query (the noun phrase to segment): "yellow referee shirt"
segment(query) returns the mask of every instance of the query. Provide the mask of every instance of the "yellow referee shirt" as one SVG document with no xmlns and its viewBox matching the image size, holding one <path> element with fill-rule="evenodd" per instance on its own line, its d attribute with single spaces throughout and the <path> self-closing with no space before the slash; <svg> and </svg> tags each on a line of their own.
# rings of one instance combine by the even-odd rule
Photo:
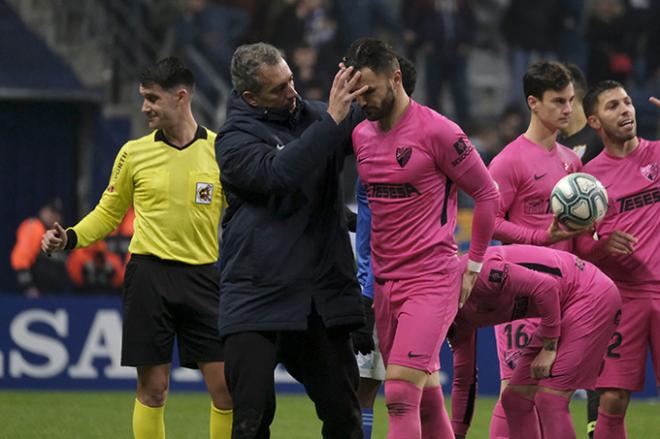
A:
<svg viewBox="0 0 660 439">
<path fill-rule="evenodd" d="M 215 144 L 216 134 L 199 126 L 192 142 L 180 149 L 168 143 L 162 131 L 158 130 L 139 139 L 130 141 L 121 148 L 115 161 L 108 186 L 95 209 L 72 228 L 77 236 L 76 247 L 83 247 L 105 237 L 119 225 L 129 206 L 133 203 L 135 211 L 134 235 L 129 246 L 130 253 L 152 255 L 162 259 L 194 264 L 214 263 L 218 258 L 218 226 L 224 200 L 221 189 L 218 167 L 215 156 Z"/>
</svg>

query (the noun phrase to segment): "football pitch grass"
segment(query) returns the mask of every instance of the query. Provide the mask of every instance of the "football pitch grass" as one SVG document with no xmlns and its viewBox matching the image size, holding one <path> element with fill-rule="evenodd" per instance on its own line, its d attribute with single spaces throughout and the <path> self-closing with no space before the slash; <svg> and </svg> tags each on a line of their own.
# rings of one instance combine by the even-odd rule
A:
<svg viewBox="0 0 660 439">
<path fill-rule="evenodd" d="M 0 439 L 55 439 L 132 438 L 130 427 L 134 394 L 130 392 L 62 392 L 0 391 Z M 209 400 L 207 394 L 173 392 L 169 397 L 166 412 L 166 435 L 168 439 L 208 439 Z M 320 438 L 320 425 L 311 402 L 303 395 L 282 394 L 278 395 L 276 416 L 271 429 L 273 439 L 305 439 Z M 627 419 L 628 437 L 645 439 L 660 438 L 660 425 L 659 406 L 656 401 L 632 400 Z M 478 399 L 473 424 L 468 437 L 476 439 L 488 438 L 488 423 L 495 398 L 482 397 Z M 384 439 L 386 435 L 386 414 L 383 400 L 380 396 L 376 404 L 373 439 Z M 586 438 L 585 423 L 586 401 L 576 400 L 570 405 L 579 438 Z"/>
</svg>

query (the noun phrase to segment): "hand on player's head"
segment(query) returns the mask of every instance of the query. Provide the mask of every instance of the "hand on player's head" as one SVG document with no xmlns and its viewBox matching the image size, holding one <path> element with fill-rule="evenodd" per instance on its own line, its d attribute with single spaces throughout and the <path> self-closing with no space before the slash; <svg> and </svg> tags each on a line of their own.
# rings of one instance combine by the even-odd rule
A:
<svg viewBox="0 0 660 439">
<path fill-rule="evenodd" d="M 327 111 L 337 124 L 341 123 L 349 113 L 350 106 L 354 99 L 366 91 L 368 87 L 366 86 L 356 88 L 360 78 L 360 71 L 354 72 L 353 67 L 342 68 L 341 66 L 334 79 L 330 93 Z"/>
</svg>

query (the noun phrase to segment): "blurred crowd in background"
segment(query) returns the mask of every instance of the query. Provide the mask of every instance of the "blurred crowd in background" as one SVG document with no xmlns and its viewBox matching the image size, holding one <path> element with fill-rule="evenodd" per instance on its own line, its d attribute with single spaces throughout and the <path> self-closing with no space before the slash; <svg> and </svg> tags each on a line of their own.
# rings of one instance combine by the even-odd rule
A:
<svg viewBox="0 0 660 439">
<path fill-rule="evenodd" d="M 414 98 L 444 114 L 461 125 L 479 150 L 486 163 L 526 128 L 528 114 L 522 90 L 521 78 L 529 63 L 539 59 L 552 59 L 574 63 L 584 71 L 589 83 L 611 78 L 623 82 L 636 104 L 639 136 L 654 139 L 658 137 L 658 110 L 646 103 L 646 97 L 660 93 L 660 1 L 644 0 L 309 0 L 104 0 L 114 4 L 122 4 L 133 27 L 154 37 L 140 62 L 171 54 L 180 56 L 192 66 L 197 78 L 199 92 L 213 109 L 222 106 L 231 87 L 229 67 L 233 51 L 240 44 L 261 41 L 272 43 L 283 51 L 294 74 L 297 91 L 306 99 L 326 100 L 338 62 L 351 42 L 362 36 L 376 36 L 386 40 L 416 64 L 418 83 Z M 56 221 L 62 221 L 60 201 L 52 200 L 18 226 L 16 243 L 10 258 L 21 291 L 32 298 L 48 291 L 119 292 L 132 228 L 132 216 L 128 216 L 114 236 L 87 249 L 73 251 L 64 259 L 40 254 L 35 238 Z M 217 120 L 210 118 L 209 127 L 215 131 Z M 127 78 L 127 83 L 134 89 L 135 78 Z"/>
<path fill-rule="evenodd" d="M 487 162 L 505 145 L 522 132 L 527 117 L 521 79 L 529 63 L 542 58 L 574 63 L 584 71 L 589 83 L 611 78 L 624 83 L 637 103 L 640 136 L 654 138 L 658 130 L 658 114 L 646 102 L 646 97 L 660 92 L 660 2 L 648 0 L 547 0 L 531 2 L 523 0 L 242 0 L 187 0 L 171 1 L 168 9 L 159 1 L 141 12 L 155 33 L 170 44 L 166 50 L 186 56 L 186 48 L 192 46 L 209 57 L 229 84 L 229 66 L 232 53 L 239 44 L 266 40 L 283 50 L 294 74 L 298 92 L 307 99 L 326 99 L 337 64 L 352 41 L 362 36 L 377 36 L 386 40 L 417 65 L 419 82 L 414 98 L 458 122 L 477 144 Z M 198 69 L 199 87 L 205 89 L 205 72 Z"/>
</svg>

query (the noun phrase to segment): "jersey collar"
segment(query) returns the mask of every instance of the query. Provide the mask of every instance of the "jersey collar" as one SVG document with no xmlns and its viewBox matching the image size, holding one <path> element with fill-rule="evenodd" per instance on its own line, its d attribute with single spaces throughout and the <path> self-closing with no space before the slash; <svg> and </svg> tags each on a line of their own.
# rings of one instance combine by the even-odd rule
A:
<svg viewBox="0 0 660 439">
<path fill-rule="evenodd" d="M 182 150 L 188 147 L 198 140 L 201 139 L 207 139 L 207 133 L 206 129 L 199 125 L 198 126 L 195 135 L 192 140 L 188 143 L 180 147 L 173 144 L 169 142 L 164 133 L 162 129 L 156 131 L 154 140 L 163 142 L 169 146 L 174 148 L 178 150 Z"/>
</svg>

